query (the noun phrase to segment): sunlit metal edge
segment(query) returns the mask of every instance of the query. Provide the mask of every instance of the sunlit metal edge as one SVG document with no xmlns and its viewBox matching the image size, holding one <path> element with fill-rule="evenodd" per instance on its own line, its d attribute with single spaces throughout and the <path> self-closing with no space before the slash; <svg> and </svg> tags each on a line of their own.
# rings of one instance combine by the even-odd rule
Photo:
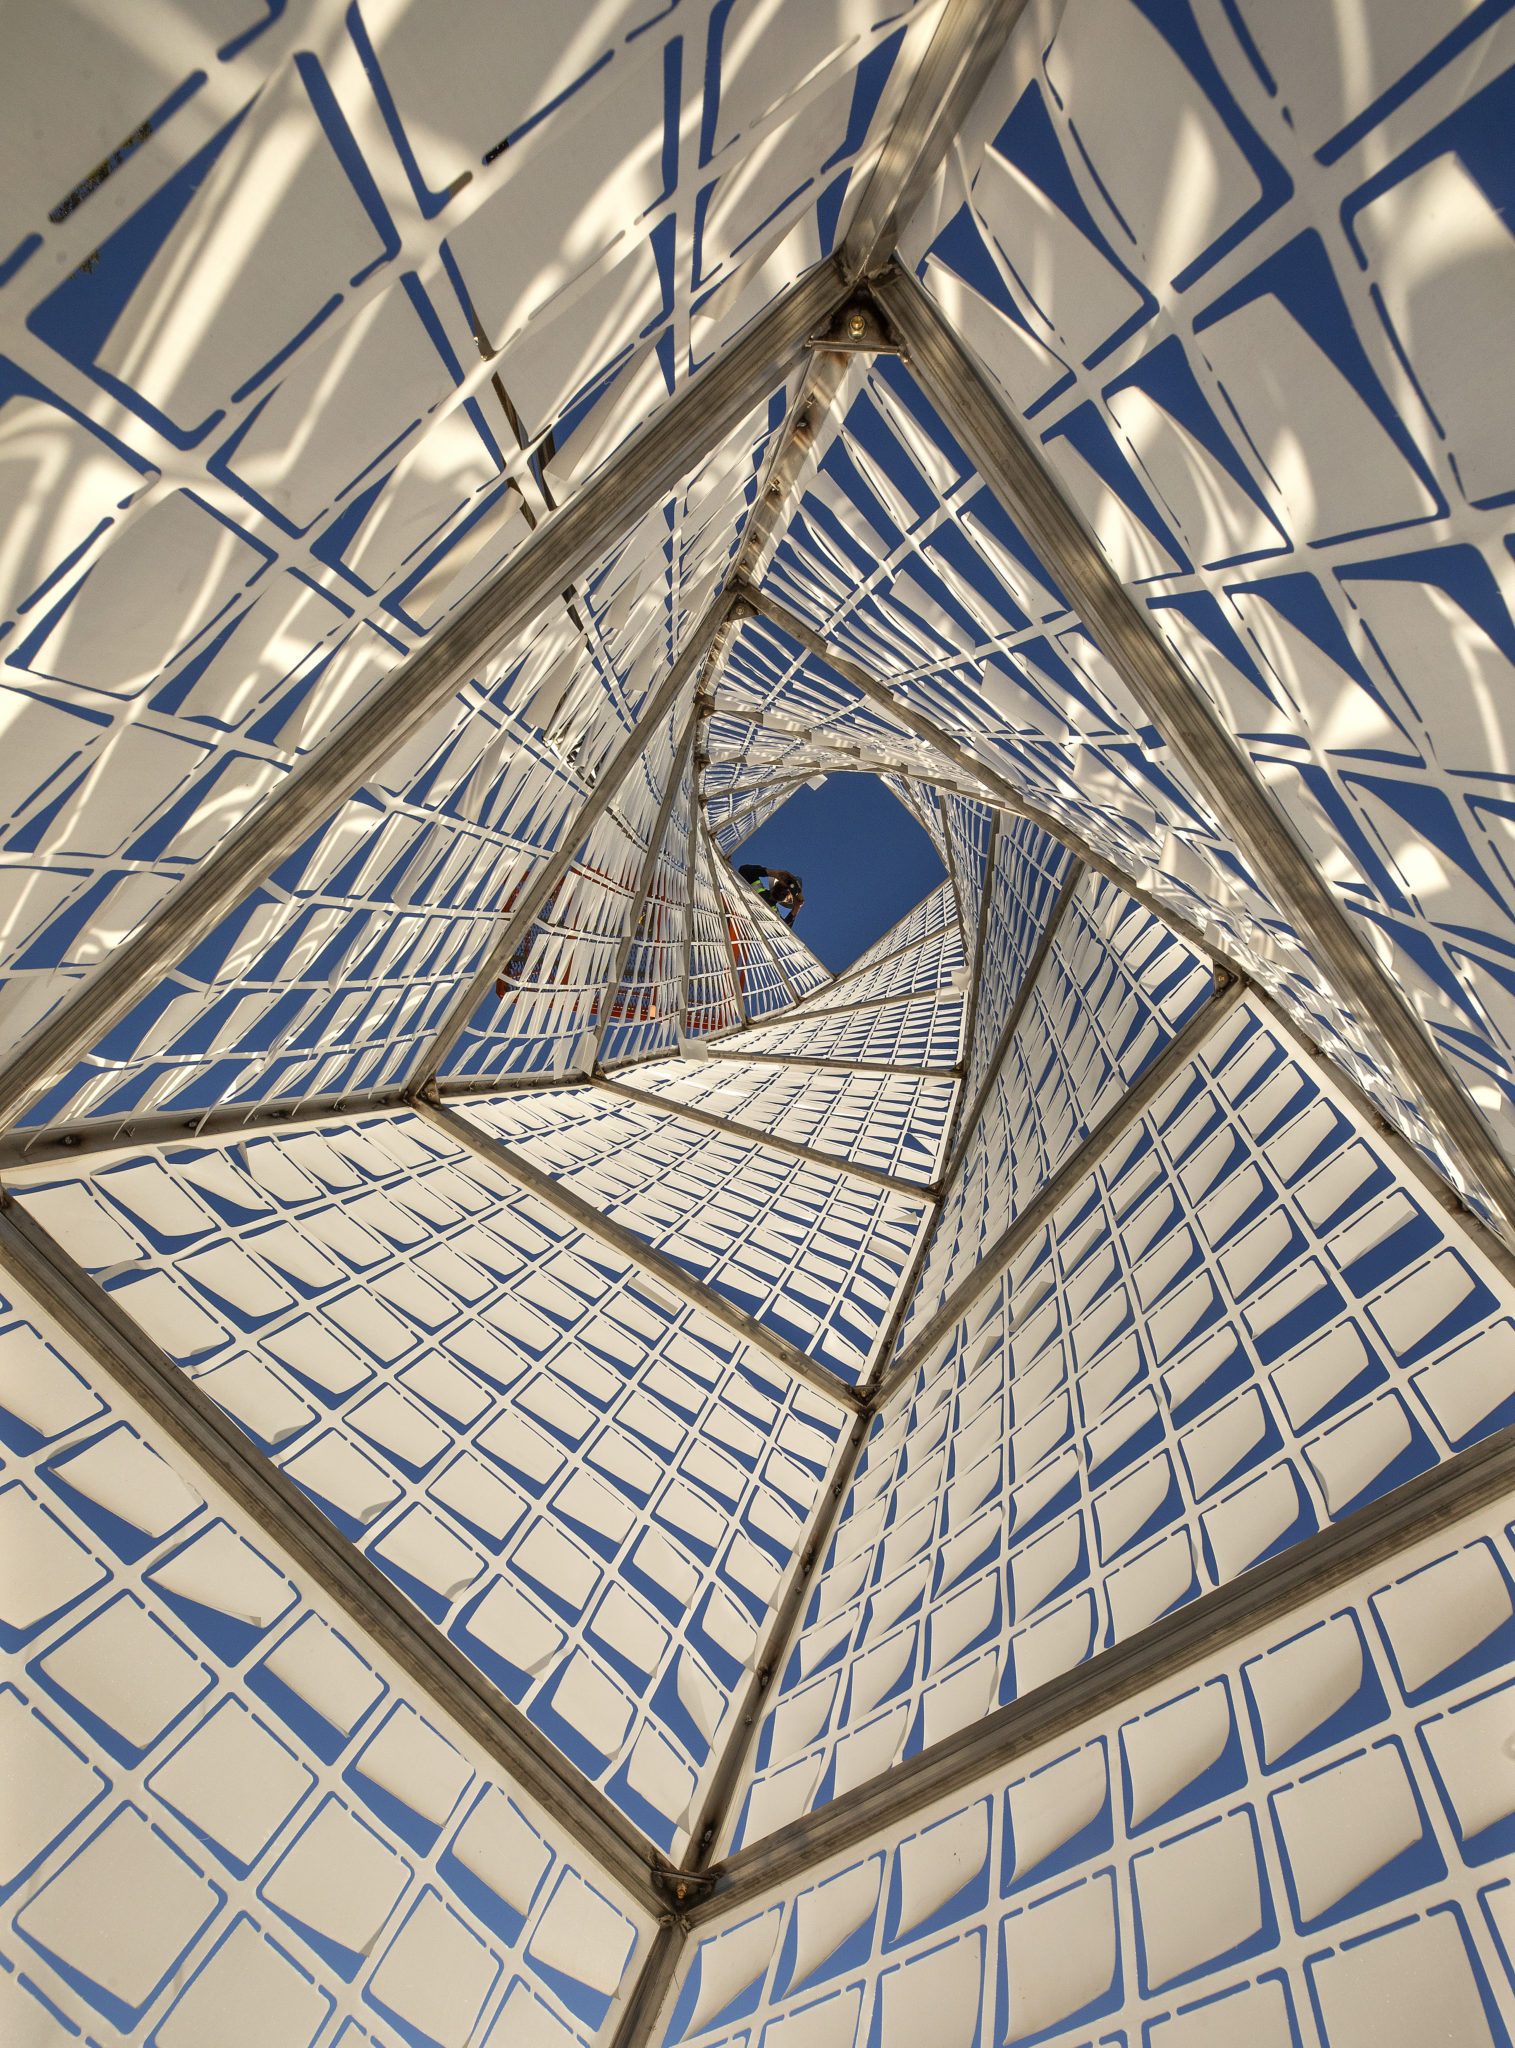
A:
<svg viewBox="0 0 1515 2048">
<path fill-rule="evenodd" d="M 167 973 L 381 766 L 491 654 L 507 643 L 584 572 L 803 359 L 805 337 L 846 296 L 839 265 L 830 259 L 802 278 L 625 444 L 567 506 L 544 521 L 486 584 L 387 677 L 368 704 L 284 780 L 175 890 L 148 924 L 123 944 L 0 1066 L 0 1128 L 8 1127 L 93 1048 L 147 990 Z"/>
<path fill-rule="evenodd" d="M 1409 1093 L 1440 1126 L 1453 1151 L 1478 1181 L 1515 1239 L 1515 1172 L 1481 1113 L 1438 1051 L 1403 990 L 1357 929 L 1219 715 L 1178 664 L 1031 442 L 918 282 L 896 266 L 876 282 L 876 294 L 908 342 L 910 371 L 1049 571 L 1080 621 L 1155 725 L 1281 912 L 1303 939 L 1327 985 L 1364 1028 L 1375 1033 L 1409 1085 Z"/>
<path fill-rule="evenodd" d="M 0 1266 L 65 1328 L 99 1366 L 161 1425 L 358 1625 L 375 1639 L 399 1666 L 648 1910 L 661 1910 L 650 1873 L 669 1866 L 659 1850 L 517 1710 L 357 1547 L 341 1536 L 309 1498 L 254 1447 L 237 1425 L 125 1314 L 116 1299 L 80 1268 L 19 1202 L 8 1196 L 0 1210 Z"/>
</svg>

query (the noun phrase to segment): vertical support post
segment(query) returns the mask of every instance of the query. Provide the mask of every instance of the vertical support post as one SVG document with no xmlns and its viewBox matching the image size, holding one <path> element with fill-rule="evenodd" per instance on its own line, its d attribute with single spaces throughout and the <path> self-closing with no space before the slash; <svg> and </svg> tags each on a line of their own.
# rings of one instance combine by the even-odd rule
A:
<svg viewBox="0 0 1515 2048">
<path fill-rule="evenodd" d="M 610 1019 L 610 1009 L 621 986 L 653 882 L 671 816 L 693 744 L 698 714 L 697 703 L 691 710 L 670 767 L 669 777 L 652 831 L 635 895 L 628 909 L 628 921 L 617 948 L 610 976 L 602 994 L 588 1065 L 597 1064 Z"/>
<path fill-rule="evenodd" d="M 685 854 L 685 877 L 686 911 L 679 1021 L 679 1032 L 681 1039 L 689 1035 L 690 1009 L 690 988 L 693 960 L 697 887 L 698 827 L 700 812 L 699 781 L 701 758 L 697 739 L 692 770 Z"/>
<path fill-rule="evenodd" d="M 693 678 L 729 615 L 732 599 L 723 593 L 715 598 L 693 630 L 682 654 L 669 670 L 576 814 L 562 825 L 555 850 L 523 890 L 513 912 L 449 1010 L 437 1035 L 419 1056 L 409 1075 L 408 1093 L 416 1094 L 435 1078 L 490 987 L 569 868 L 590 831 L 641 758 L 647 744 Z"/>
<path fill-rule="evenodd" d="M 966 1104 L 966 1092 L 974 1045 L 995 876 L 997 847 L 1000 835 L 1000 813 L 991 809 L 989 841 L 987 851 L 962 1037 L 963 1079 L 949 1124 L 942 1152 L 942 1178 L 945 1182 L 947 1160 L 951 1157 Z"/>
<path fill-rule="evenodd" d="M 700 833 L 703 851 L 713 890 L 732 978 L 734 994 L 744 1027 L 751 1021 L 743 983 L 743 971 L 738 960 L 727 911 L 723 899 L 719 874 L 716 867 L 712 842 L 707 828 Z"/>
</svg>

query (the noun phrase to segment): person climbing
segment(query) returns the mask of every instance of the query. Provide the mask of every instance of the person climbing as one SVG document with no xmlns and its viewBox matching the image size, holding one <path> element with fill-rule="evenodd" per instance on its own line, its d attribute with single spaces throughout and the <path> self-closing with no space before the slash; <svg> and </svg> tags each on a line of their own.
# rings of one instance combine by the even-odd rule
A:
<svg viewBox="0 0 1515 2048">
<path fill-rule="evenodd" d="M 744 881 L 773 906 L 791 927 L 797 914 L 804 901 L 801 879 L 788 871 L 768 869 L 750 862 L 741 866 L 738 871 Z"/>
</svg>

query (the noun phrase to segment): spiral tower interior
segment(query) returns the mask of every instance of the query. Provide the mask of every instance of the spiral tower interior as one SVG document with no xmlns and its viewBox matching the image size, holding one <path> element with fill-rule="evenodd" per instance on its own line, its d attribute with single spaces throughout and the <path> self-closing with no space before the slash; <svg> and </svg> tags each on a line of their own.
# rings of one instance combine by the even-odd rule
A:
<svg viewBox="0 0 1515 2048">
<path fill-rule="evenodd" d="M 1511 2048 L 1515 2017 L 1515 451 L 1515 0 L 151 0 L 7 0 L 0 306 L 0 2038 L 21 2048 L 1394 2048 Z M 740 846 L 806 781 L 876 775 L 932 838 L 948 879 L 839 975 L 735 875 Z"/>
</svg>

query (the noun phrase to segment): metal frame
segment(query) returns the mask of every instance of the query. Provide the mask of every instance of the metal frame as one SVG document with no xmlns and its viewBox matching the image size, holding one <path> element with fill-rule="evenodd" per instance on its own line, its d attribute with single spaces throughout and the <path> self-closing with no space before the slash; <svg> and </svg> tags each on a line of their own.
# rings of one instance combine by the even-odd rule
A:
<svg viewBox="0 0 1515 2048">
<path fill-rule="evenodd" d="M 648 1273 L 662 1285 L 844 1408 L 860 1413 L 863 1403 L 860 1393 L 811 1358 L 622 1225 L 617 1224 L 516 1149 L 508 1147 L 452 1109 L 422 1101 L 414 1105 L 416 1113 L 553 1208 L 578 1227 Z"/>
<path fill-rule="evenodd" d="M 593 1085 L 643 1107 L 655 1109 L 750 1142 L 765 1149 L 776 1150 L 826 1170 L 854 1177 L 928 1203 L 934 1197 L 934 1185 L 908 1181 L 774 1133 L 765 1132 L 718 1114 L 685 1103 L 674 1097 L 649 1094 L 605 1077 L 596 1077 Z"/>
<path fill-rule="evenodd" d="M 972 991 L 973 1021 L 965 1024 L 963 1039 L 963 1088 L 959 1091 L 948 1127 L 941 1166 L 935 1178 L 936 1210 L 932 1226 L 917 1249 L 902 1288 L 879 1341 L 864 1387 L 877 1408 L 878 1390 L 930 1256 L 945 1204 L 970 1139 L 1003 1059 L 1050 942 L 1047 931 L 1061 911 L 1061 901 L 1055 904 L 1012 1004 L 1012 1011 L 970 1112 L 965 1110 L 966 1077 L 971 1069 L 977 1000 L 990 914 L 996 843 L 1000 829 L 997 820 L 991 838 L 984 885 Z"/>
<path fill-rule="evenodd" d="M 1038 1191 L 1037 1195 L 989 1247 L 982 1251 L 972 1271 L 929 1318 L 881 1378 L 874 1397 L 881 1407 L 987 1291 L 1062 1203 L 1251 990 L 1243 977 L 1227 977 L 1226 983 L 1194 1014 Z"/>
<path fill-rule="evenodd" d="M 759 1706 L 776 1670 L 780 1668 L 809 1593 L 815 1568 L 824 1557 L 834 1523 L 844 1501 L 874 1422 L 872 1409 L 862 1411 L 840 1449 L 829 1484 L 823 1488 L 805 1536 L 797 1570 L 792 1575 L 736 1710 L 732 1726 L 741 1732 L 728 1740 L 710 1784 L 691 1838 L 692 1849 L 685 1863 L 705 1877 L 700 1890 L 708 1895 L 712 1883 L 704 1874 L 729 1801 L 736 1787 L 756 1733 Z"/>
<path fill-rule="evenodd" d="M 939 1078 L 962 1079 L 962 1062 L 949 1066 L 915 1066 L 894 1062 L 837 1059 L 820 1056 L 799 1055 L 744 1049 L 740 1055 L 744 1062 L 783 1063 L 854 1072 L 892 1073 Z M 776 1021 L 788 1021 L 786 1016 Z M 610 1066 L 603 1071 L 613 1071 Z"/>
<path fill-rule="evenodd" d="M 189 1145 L 209 1139 L 290 1129 L 336 1117 L 356 1117 L 380 1111 L 406 1111 L 414 1105 L 396 1082 L 380 1088 L 316 1096 L 281 1098 L 267 1103 L 233 1104 L 203 1112 L 161 1111 L 142 1115 L 82 1121 L 33 1129 L 18 1127 L 0 1137 L 0 1171 L 13 1175 L 40 1168 L 65 1168 L 82 1157 L 145 1146 Z M 569 1072 L 501 1075 L 484 1084 L 466 1077 L 440 1084 L 439 1093 L 516 1093 L 541 1092 L 584 1084 L 584 1075 Z"/>
<path fill-rule="evenodd" d="M 881 995 L 848 1003 L 814 1007 L 801 1007 L 776 1013 L 772 1019 L 765 1017 L 748 1026 L 732 1027 L 718 1034 L 712 1034 L 705 1042 L 713 1047 L 727 1043 L 743 1031 L 756 1028 L 771 1021 L 793 1022 L 798 1015 L 807 1021 L 844 1015 L 923 999 L 929 996 L 960 994 L 969 994 L 970 990 L 954 990 L 943 982 L 931 986 Z M 806 998 L 806 1006 L 816 1002 L 816 997 Z"/>
<path fill-rule="evenodd" d="M 982 986 L 983 970 L 990 921 L 1000 826 L 998 812 L 991 811 L 989 837 L 980 897 L 978 923 L 970 970 L 970 979 L 963 1023 L 962 1052 L 964 1067 L 964 1089 L 959 1091 L 947 1132 L 946 1157 L 940 1179 L 944 1186 L 950 1177 L 948 1170 L 959 1129 L 962 1125 L 967 1074 L 970 1069 Z"/>
<path fill-rule="evenodd" d="M 764 573 L 781 535 L 800 500 L 819 459 L 818 439 L 854 367 L 854 355 L 814 346 L 797 397 L 771 449 L 726 580 L 728 591 Z M 843 292 L 827 311 L 828 317 L 842 311 L 852 294 Z M 871 303 L 866 306 L 865 317 L 872 317 Z"/>
<path fill-rule="evenodd" d="M 473 975 L 449 1009 L 438 1032 L 410 1069 L 406 1091 L 412 1094 L 436 1078 L 440 1068 L 494 982 L 573 863 L 590 830 L 608 808 L 614 796 L 640 762 L 648 744 L 709 655 L 730 612 L 730 600 L 723 595 L 715 599 L 691 631 L 686 647 L 654 692 L 594 788 L 571 819 L 564 822 L 555 849 L 526 884 L 514 908 Z"/>
<path fill-rule="evenodd" d="M 692 973 L 697 887 L 696 869 L 700 807 L 698 787 L 701 763 L 696 718 L 697 735 L 693 763 L 693 779 L 686 832 L 685 861 L 686 892 L 682 973 L 679 1005 L 678 1030 L 681 1039 L 688 1034 L 690 1007 L 689 996 Z"/>
<path fill-rule="evenodd" d="M 965 899 L 950 835 L 943 814 L 942 827 L 942 851 L 943 863 L 955 906 L 960 948 L 966 962 L 970 957 L 970 946 L 965 910 Z M 916 804 L 911 779 L 903 776 L 906 791 L 905 806 L 934 847 L 934 839 L 921 808 Z"/>
<path fill-rule="evenodd" d="M 809 781 L 809 776 L 795 776 L 777 784 L 765 792 L 758 802 L 746 806 L 744 810 L 734 811 L 721 821 L 711 821 L 713 831 L 727 830 L 761 809 L 764 803 L 781 801 Z M 726 794 L 723 789 L 708 793 L 702 800 L 708 805 L 711 795 L 718 796 Z"/>
<path fill-rule="evenodd" d="M 1071 862 L 1031 956 L 976 1095 L 954 1134 L 953 1148 L 941 1178 L 948 1189 L 959 1173 L 974 1130 L 985 1108 L 1061 923 L 1085 871 L 1076 856 Z"/>
<path fill-rule="evenodd" d="M 146 926 L 122 945 L 0 1068 L 0 1127 L 8 1127 L 101 1040 L 147 989 L 168 972 L 391 756 L 490 654 L 509 642 L 582 574 L 803 359 L 805 338 L 835 307 L 846 288 L 839 265 L 827 261 L 785 293 L 648 424 L 635 433 L 566 507 L 544 520 L 482 589 L 392 672 L 363 711 L 285 779 L 174 892 Z"/>
<path fill-rule="evenodd" d="M 1374 1032 L 1408 1086 L 1407 1091 L 1434 1120 L 1515 1235 L 1515 1171 L 1464 1087 L 1443 1060 L 1399 985 L 1355 926 L 1219 716 L 1178 663 L 1056 482 L 1043 459 L 920 285 L 897 266 L 874 285 L 882 305 L 906 339 L 912 373 L 985 481 L 1019 526 L 1097 645 L 1148 715 L 1284 916 L 1301 936 L 1326 983 L 1368 1032 Z"/>
<path fill-rule="evenodd" d="M 330 1116 L 407 1107 L 398 1083 L 386 1087 L 334 1096 L 289 1098 L 265 1104 L 233 1105 L 205 1112 L 162 1111 L 134 1117 L 117 1117 L 50 1126 L 37 1130 L 18 1127 L 0 1137 L 0 1171 L 12 1172 L 55 1164 L 61 1168 L 84 1156 L 141 1145 L 193 1144 L 197 1139 L 272 1128 L 287 1128 Z"/>
<path fill-rule="evenodd" d="M 1027 0 L 949 0 L 862 196 L 842 247 L 842 264 L 849 277 L 864 277 L 892 258 L 899 227 L 919 205 L 1023 11 Z"/>
<path fill-rule="evenodd" d="M 687 1050 L 682 1050 L 675 1044 L 597 1062 L 593 1077 L 596 1080 L 645 1065 L 676 1060 L 686 1057 L 697 1059 L 705 1057 L 706 1040 L 687 1041 Z M 451 1092 L 455 1094 L 470 1093 L 476 1095 L 486 1094 L 490 1091 L 482 1086 L 467 1090 L 455 1087 Z"/>
<path fill-rule="evenodd" d="M 610 1021 L 610 1010 L 620 990 L 645 909 L 670 821 L 693 746 L 698 718 L 698 702 L 690 712 L 670 765 L 669 777 L 653 826 L 635 894 L 628 908 L 627 921 L 615 954 L 610 974 L 601 992 L 599 1017 L 593 1035 L 590 1063 L 596 1062 Z"/>
<path fill-rule="evenodd" d="M 485 660 L 522 631 L 809 353 L 802 389 L 776 439 L 723 591 L 530 882 L 438 1033 L 397 1085 L 346 1096 L 26 1131 L 0 1140 L 0 1164 L 45 1166 L 111 1148 L 195 1139 L 407 1106 L 852 1414 L 797 1562 L 734 1716 L 682 1866 L 675 1870 L 15 1204 L 0 1198 L 0 1262 L 587 1852 L 660 1919 L 656 1936 L 619 2016 L 614 2048 L 635 2048 L 655 2026 L 689 1931 L 1106 1710 L 1196 1658 L 1297 1606 L 1515 1485 L 1515 1427 L 1471 1449 L 711 1870 L 709 1853 L 875 1417 L 1226 1017 L 1247 998 L 1318 1060 L 1430 1192 L 1455 1209 L 1462 1205 L 1291 1018 L 1243 977 L 1220 979 L 1215 996 L 1186 1024 L 985 1253 L 889 1367 L 886 1362 L 908 1318 L 946 1194 L 959 1172 L 1064 914 L 1086 870 L 1109 879 L 1188 942 L 1217 959 L 1224 955 L 934 721 L 915 710 L 757 585 L 818 461 L 827 423 L 855 372 L 854 358 L 905 346 L 913 374 L 1366 1029 L 1375 1029 L 1412 1089 L 1515 1228 L 1515 1171 L 1388 972 L 1366 946 L 1223 725 L 1116 577 L 1044 462 L 917 283 L 892 260 L 896 231 L 922 200 L 1027 0 L 949 0 L 857 204 L 841 253 L 785 294 L 559 511 L 553 511 L 483 589 L 398 666 L 348 731 L 334 735 L 0 1069 L 0 1126 L 12 1125 Z M 852 1175 L 922 1202 L 922 1235 L 862 1389 L 852 1388 L 507 1146 L 440 1104 L 414 1098 L 583 1086 L 582 1076 L 436 1077 L 501 964 L 507 961 L 703 661 L 717 666 L 721 639 L 751 608 L 813 655 L 975 787 L 939 786 L 1032 821 L 1074 854 L 972 1102 L 959 1089 L 942 1149 L 943 1166 L 928 1187 L 607 1079 L 608 1073 L 673 1056 L 666 1049 L 597 1063 L 691 752 L 693 755 L 680 1035 L 687 1025 L 697 862 L 703 837 L 739 1004 L 747 1016 L 723 895 L 708 795 L 745 796 L 745 783 L 702 794 L 699 696 L 684 726 L 601 1003 L 588 1060 L 611 1095 Z M 962 1055 L 950 1068 L 734 1050 L 743 1060 L 965 1081 L 978 1019 L 999 830 L 991 837 L 962 1026 Z M 813 1018 L 940 993 L 937 989 L 806 1010 L 771 945 L 775 968 L 800 1012 Z M 1515 1257 L 1464 1211 L 1463 1225 L 1514 1280 Z M 770 783 L 727 829 L 810 776 Z M 950 833 L 946 861 L 965 953 L 969 944 Z M 814 771 L 916 775 L 858 758 Z M 848 973 L 869 971 L 924 945 L 923 939 Z"/>
<path fill-rule="evenodd" d="M 121 1309 L 115 1298 L 80 1268 L 19 1205 L 8 1197 L 0 1213 L 0 1267 L 45 1308 L 107 1374 L 133 1398 L 273 1536 L 305 1572 L 404 1669 L 408 1677 L 557 1819 L 640 1903 L 657 1913 L 664 1902 L 652 1874 L 672 1870 L 667 1860 L 404 1595 L 354 1544 L 347 1542 L 307 1496 L 253 1446 L 249 1438 Z"/>
<path fill-rule="evenodd" d="M 734 997 L 743 1027 L 752 1022 L 743 983 L 742 970 L 738 961 L 720 876 L 715 862 L 713 844 L 707 821 L 700 833 L 700 843 L 715 899 L 729 967 L 731 972 Z"/>
<path fill-rule="evenodd" d="M 745 1903 L 961 1789 L 986 1772 L 1008 1765 L 1097 1714 L 1114 1716 L 1134 1696 L 1443 1528 L 1483 1505 L 1506 1495 L 1515 1483 L 1514 1424 L 1444 1461 L 1389 1493 L 997 1710 L 732 1856 L 686 1916 L 691 1927 Z"/>
</svg>

